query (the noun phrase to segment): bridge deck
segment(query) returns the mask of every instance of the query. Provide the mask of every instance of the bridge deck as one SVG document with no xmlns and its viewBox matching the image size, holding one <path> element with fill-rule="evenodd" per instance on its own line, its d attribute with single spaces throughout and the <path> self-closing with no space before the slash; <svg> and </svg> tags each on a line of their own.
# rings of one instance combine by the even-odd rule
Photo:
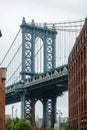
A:
<svg viewBox="0 0 87 130">
<path fill-rule="evenodd" d="M 67 71 L 68 66 L 66 65 L 64 65 L 64 66 L 56 68 L 56 69 L 51 71 L 44 74 L 39 75 L 37 76 L 33 76 L 35 77 L 26 80 L 25 83 L 26 84 L 23 84 L 19 85 L 21 84 L 12 85 L 8 87 L 6 87 L 6 104 L 8 104 L 18 102 L 20 101 L 19 95 L 16 93 L 19 91 L 26 90 L 26 98 L 29 97 L 27 98 L 37 97 L 35 98 L 39 97 L 40 98 L 44 96 L 47 97 L 45 96 L 49 96 L 49 98 L 53 95 L 55 94 L 56 96 L 60 96 L 62 93 L 63 92 L 68 90 L 68 69 Z"/>
</svg>

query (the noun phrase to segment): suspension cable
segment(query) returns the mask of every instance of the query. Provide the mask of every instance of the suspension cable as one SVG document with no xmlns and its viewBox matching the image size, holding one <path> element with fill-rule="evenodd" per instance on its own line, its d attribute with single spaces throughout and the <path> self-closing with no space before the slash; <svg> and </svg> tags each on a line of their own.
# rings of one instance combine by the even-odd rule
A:
<svg viewBox="0 0 87 130">
<path fill-rule="evenodd" d="M 6 84 L 10 81 L 17 71 L 18 71 L 21 66 L 21 64 L 19 64 L 19 66 L 17 68 L 7 81 Z"/>
<path fill-rule="evenodd" d="M 18 32 L 15 37 L 11 45 L 6 53 L 4 57 L 0 63 L 1 66 L 3 62 L 6 58 L 13 45 L 14 44 L 16 39 L 19 34 L 21 29 L 19 29 Z"/>
<path fill-rule="evenodd" d="M 82 20 L 72 21 L 60 22 L 50 23 L 46 23 L 46 25 L 54 25 L 61 24 L 59 25 L 63 24 L 67 24 L 80 23 L 86 21 L 84 19 Z"/>
<path fill-rule="evenodd" d="M 7 66 L 7 69 L 11 63 L 14 59 L 16 55 L 20 49 L 22 45 L 20 45 L 15 53 L 10 61 Z"/>
<path fill-rule="evenodd" d="M 42 45 L 35 55 L 36 56 L 40 51 L 43 46 L 44 45 Z"/>
</svg>

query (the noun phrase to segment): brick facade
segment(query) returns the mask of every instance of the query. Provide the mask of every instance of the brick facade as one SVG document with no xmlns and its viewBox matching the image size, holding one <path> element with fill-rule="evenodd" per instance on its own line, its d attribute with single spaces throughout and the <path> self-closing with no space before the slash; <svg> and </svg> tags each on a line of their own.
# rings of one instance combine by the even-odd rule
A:
<svg viewBox="0 0 87 130">
<path fill-rule="evenodd" d="M 78 37 L 77 38 L 73 48 L 69 56 L 68 61 L 68 73 L 69 71 L 68 82 L 69 98 L 69 130 L 87 130 L 87 19 L 85 19 L 85 22 L 81 31 Z"/>
<path fill-rule="evenodd" d="M 6 69 L 4 68 L 0 68 L 0 130 L 4 130 L 5 128 L 5 79 L 6 75 L 5 77 Z"/>
</svg>

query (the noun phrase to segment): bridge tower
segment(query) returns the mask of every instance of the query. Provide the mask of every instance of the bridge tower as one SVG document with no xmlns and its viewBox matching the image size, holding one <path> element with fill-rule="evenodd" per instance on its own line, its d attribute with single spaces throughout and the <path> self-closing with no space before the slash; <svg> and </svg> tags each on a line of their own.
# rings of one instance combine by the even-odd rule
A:
<svg viewBox="0 0 87 130">
<path fill-rule="evenodd" d="M 32 20 L 31 24 L 27 23 L 26 24 L 25 18 L 23 18 L 21 26 L 20 26 L 22 30 L 22 70 L 21 74 L 22 76 L 22 80 L 25 80 L 27 76 L 27 75 L 32 76 L 35 74 L 35 39 L 38 37 L 42 39 L 43 43 L 43 68 L 44 73 L 48 71 L 49 70 L 54 69 L 56 66 L 56 36 L 57 32 L 54 26 L 54 24 L 52 28 L 48 28 L 45 23 L 43 27 L 42 27 L 35 25 L 34 20 Z M 23 95 L 20 96 L 24 96 L 24 98 L 20 98 L 23 99 L 24 103 L 22 103 L 22 104 L 24 108 L 22 113 L 26 113 L 24 114 L 26 118 L 26 119 L 30 120 L 33 124 L 34 126 L 35 120 L 35 104 L 37 100 L 41 100 L 43 104 L 43 127 L 46 128 L 47 126 L 47 119 L 48 115 L 49 115 L 51 122 L 51 126 L 52 128 L 55 122 L 56 103 L 56 96 L 52 95 L 49 92 L 49 95 L 46 94 L 46 95 L 43 94 L 42 96 L 34 95 L 31 97 L 29 97 L 25 92 L 25 96 L 23 92 Z M 25 98 L 25 101 L 24 99 Z M 24 104 L 26 105 L 23 105 Z"/>
<path fill-rule="evenodd" d="M 44 59 L 43 64 L 44 68 L 43 72 L 45 72 L 56 67 L 56 62 L 55 64 L 56 60 L 56 37 L 57 31 L 55 29 L 54 24 L 52 29 L 47 28 L 46 24 L 44 24 L 44 27 L 42 27 L 35 25 L 34 20 L 32 20 L 31 24 L 26 23 L 25 19 L 24 17 L 21 25 L 22 26 L 20 26 L 22 30 L 22 73 L 21 71 L 22 75 L 22 79 L 25 79 L 26 78 L 26 74 L 32 75 L 35 74 L 35 39 L 38 37 L 42 39 L 43 43 L 43 61 Z"/>
</svg>

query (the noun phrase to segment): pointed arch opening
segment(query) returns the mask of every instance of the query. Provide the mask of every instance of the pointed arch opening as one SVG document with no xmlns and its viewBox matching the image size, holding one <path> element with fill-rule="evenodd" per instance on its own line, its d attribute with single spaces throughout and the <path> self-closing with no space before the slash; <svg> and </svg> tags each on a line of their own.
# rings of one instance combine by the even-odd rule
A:
<svg viewBox="0 0 87 130">
<path fill-rule="evenodd" d="M 41 38 L 39 37 L 38 36 L 35 40 L 35 72 L 38 73 L 42 73 L 43 71 L 43 61 L 44 57 L 43 52 L 43 42 Z"/>
<path fill-rule="evenodd" d="M 41 101 L 39 100 L 38 100 L 35 105 L 35 120 L 37 128 L 41 128 L 43 123 L 43 105 Z"/>
</svg>

